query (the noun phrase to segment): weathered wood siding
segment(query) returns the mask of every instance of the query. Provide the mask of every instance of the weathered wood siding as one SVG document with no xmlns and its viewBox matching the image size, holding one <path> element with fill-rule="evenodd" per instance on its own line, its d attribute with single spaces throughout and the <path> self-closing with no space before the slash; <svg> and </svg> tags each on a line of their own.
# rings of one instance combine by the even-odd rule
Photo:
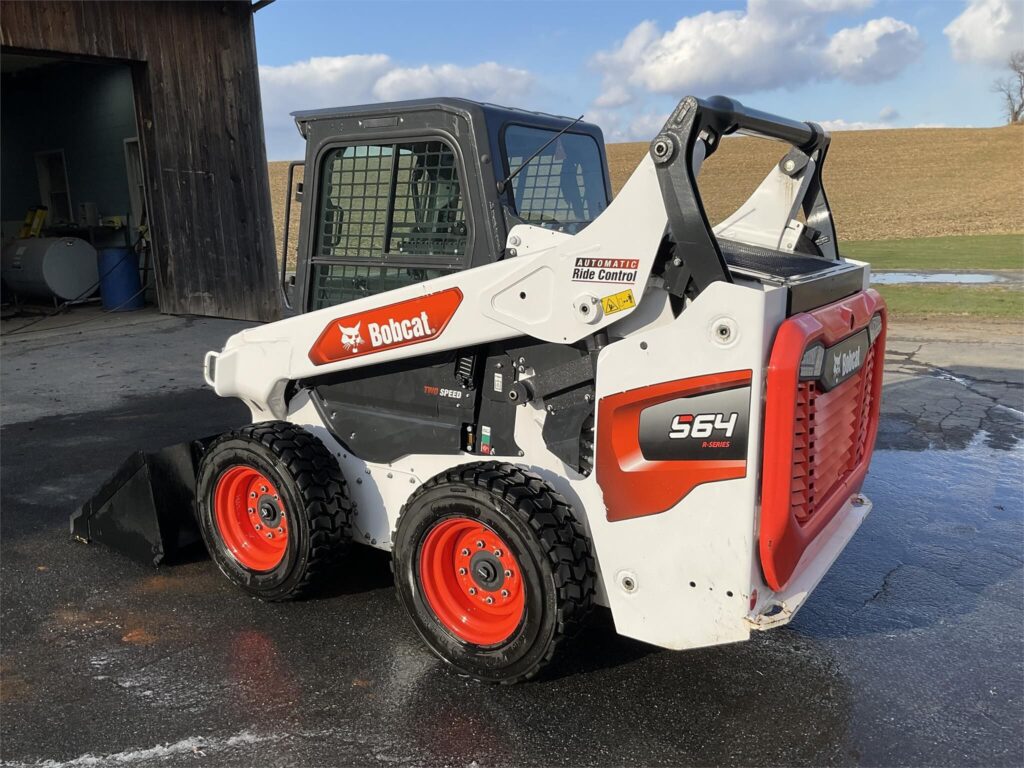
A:
<svg viewBox="0 0 1024 768">
<path fill-rule="evenodd" d="M 252 14 L 250 2 L 72 2 L 0 2 L 0 43 L 14 49 L 120 59 L 132 63 L 140 131 L 150 192 L 150 221 L 154 237 L 158 295 L 162 312 L 272 321 L 281 315 Z"/>
</svg>

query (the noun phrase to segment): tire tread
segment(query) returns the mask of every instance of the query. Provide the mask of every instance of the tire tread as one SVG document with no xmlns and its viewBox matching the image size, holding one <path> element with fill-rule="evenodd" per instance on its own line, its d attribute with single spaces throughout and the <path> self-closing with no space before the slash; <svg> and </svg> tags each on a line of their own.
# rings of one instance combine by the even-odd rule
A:
<svg viewBox="0 0 1024 768">
<path fill-rule="evenodd" d="M 512 506 L 535 534 L 536 542 L 548 560 L 554 577 L 558 600 L 555 633 L 544 655 L 529 669 L 513 677 L 501 680 L 501 684 L 514 684 L 534 677 L 556 654 L 565 641 L 575 635 L 584 623 L 592 608 L 596 589 L 596 567 L 590 542 L 567 500 L 538 475 L 525 467 L 507 462 L 480 461 L 454 467 L 433 477 L 421 486 L 403 505 L 396 527 L 401 525 L 402 517 L 421 495 L 442 484 L 467 484 L 499 496 Z"/>
<path fill-rule="evenodd" d="M 286 594 L 263 598 L 272 603 L 303 598 L 320 582 L 321 577 L 333 569 L 349 537 L 350 521 L 354 506 L 347 492 L 347 485 L 336 460 L 319 439 L 303 428 L 286 421 L 266 421 L 249 425 L 220 436 L 206 450 L 207 455 L 221 443 L 240 439 L 258 442 L 270 451 L 280 463 L 282 470 L 292 477 L 300 493 L 303 513 L 308 518 L 310 534 L 309 558 L 302 576 Z"/>
</svg>

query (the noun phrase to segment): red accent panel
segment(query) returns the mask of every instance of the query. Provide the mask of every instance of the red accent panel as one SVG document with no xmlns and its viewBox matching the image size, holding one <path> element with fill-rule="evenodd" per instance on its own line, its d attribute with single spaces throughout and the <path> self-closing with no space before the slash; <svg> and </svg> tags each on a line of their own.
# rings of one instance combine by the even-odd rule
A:
<svg viewBox="0 0 1024 768">
<path fill-rule="evenodd" d="M 781 325 L 775 339 L 767 375 L 762 482 L 762 507 L 759 540 L 760 557 L 766 583 L 775 591 L 785 588 L 807 546 L 853 495 L 858 492 L 865 478 L 876 438 L 881 394 L 887 319 L 885 303 L 873 288 L 819 309 L 791 317 Z M 815 382 L 799 381 L 799 363 L 807 346 L 818 340 L 828 347 L 866 327 L 875 312 L 882 312 L 883 327 L 859 372 L 827 393 Z"/>
<path fill-rule="evenodd" d="M 677 398 L 720 391 L 751 384 L 751 370 L 739 370 L 671 381 L 631 390 L 603 398 L 599 401 L 596 455 L 596 478 L 603 492 L 608 521 L 617 521 L 661 513 L 673 507 L 696 486 L 705 483 L 744 477 L 746 473 L 746 460 L 647 461 L 642 455 L 639 442 L 640 413 L 648 407 Z"/>
<path fill-rule="evenodd" d="M 441 335 L 461 303 L 463 295 L 459 288 L 450 288 L 438 292 L 331 320 L 310 350 L 309 357 L 314 364 L 320 365 L 431 340 Z"/>
</svg>

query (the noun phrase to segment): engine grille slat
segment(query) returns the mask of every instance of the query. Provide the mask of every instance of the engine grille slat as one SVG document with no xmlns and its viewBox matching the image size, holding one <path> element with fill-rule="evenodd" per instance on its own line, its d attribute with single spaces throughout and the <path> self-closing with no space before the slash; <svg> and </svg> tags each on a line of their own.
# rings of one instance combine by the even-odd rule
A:
<svg viewBox="0 0 1024 768">
<path fill-rule="evenodd" d="M 825 392 L 817 382 L 800 382 L 797 389 L 792 464 L 792 479 L 790 499 L 792 515 L 799 524 L 805 525 L 813 519 L 821 504 L 829 495 L 862 460 L 867 448 L 866 420 L 870 412 L 875 349 L 872 345 L 859 372 L 832 391 Z"/>
</svg>

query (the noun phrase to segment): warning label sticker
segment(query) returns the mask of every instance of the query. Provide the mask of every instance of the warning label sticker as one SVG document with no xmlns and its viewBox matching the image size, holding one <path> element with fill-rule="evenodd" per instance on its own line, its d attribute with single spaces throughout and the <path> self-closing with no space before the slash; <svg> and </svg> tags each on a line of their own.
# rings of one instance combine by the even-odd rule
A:
<svg viewBox="0 0 1024 768">
<path fill-rule="evenodd" d="M 639 259 L 593 258 L 580 257 L 575 259 L 572 281 L 580 282 L 635 283 L 640 264 Z"/>
<path fill-rule="evenodd" d="M 602 297 L 601 301 L 604 313 L 610 315 L 636 306 L 635 299 L 632 290 L 628 289 L 609 296 Z"/>
</svg>

